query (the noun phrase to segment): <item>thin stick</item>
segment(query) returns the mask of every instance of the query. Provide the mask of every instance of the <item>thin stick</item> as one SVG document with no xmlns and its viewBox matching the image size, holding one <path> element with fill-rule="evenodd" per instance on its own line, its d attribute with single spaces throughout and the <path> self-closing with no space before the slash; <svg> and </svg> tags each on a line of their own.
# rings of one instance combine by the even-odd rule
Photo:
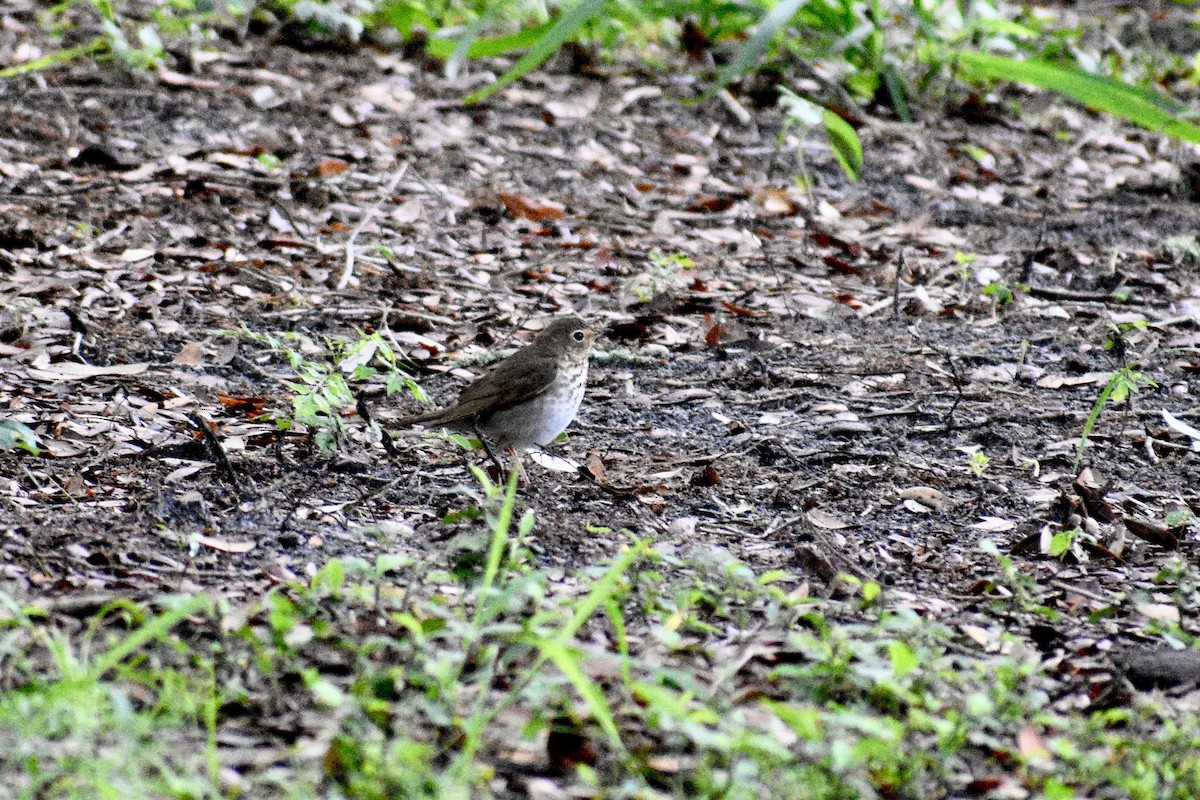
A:
<svg viewBox="0 0 1200 800">
<path fill-rule="evenodd" d="M 218 471 L 232 486 L 237 487 L 240 482 L 239 477 L 229 461 L 220 440 L 214 432 L 210 423 L 198 412 L 194 412 L 188 417 L 201 435 L 210 458 L 216 466 Z"/>
<path fill-rule="evenodd" d="M 337 290 L 344 290 L 353 276 L 355 256 L 354 247 L 356 239 L 381 205 L 392 193 L 409 168 L 409 162 L 404 162 L 398 167 L 378 201 L 368 209 L 352 232 L 345 246 L 346 254 L 345 267 L 337 285 Z"/>
</svg>

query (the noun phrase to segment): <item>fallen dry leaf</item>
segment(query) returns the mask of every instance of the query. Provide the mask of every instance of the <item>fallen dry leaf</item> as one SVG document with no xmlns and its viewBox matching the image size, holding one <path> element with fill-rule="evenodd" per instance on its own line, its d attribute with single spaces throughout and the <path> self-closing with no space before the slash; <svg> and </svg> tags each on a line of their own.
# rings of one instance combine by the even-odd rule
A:
<svg viewBox="0 0 1200 800">
<path fill-rule="evenodd" d="M 233 554 L 243 554 L 253 550 L 257 545 L 253 542 L 234 542 L 207 535 L 200 535 L 195 538 L 195 541 L 202 545 L 218 551 Z"/>
<path fill-rule="evenodd" d="M 58 362 L 40 367 L 30 367 L 27 371 L 31 377 L 43 380 L 60 381 L 69 381 L 84 380 L 96 377 L 107 376 L 132 376 L 144 373 L 150 367 L 148 363 L 135 363 L 102 367 L 74 362 Z"/>
<path fill-rule="evenodd" d="M 497 196 L 500 201 L 512 215 L 538 222 L 563 219 L 566 215 L 565 207 L 560 204 L 546 200 L 538 200 L 511 193 L 499 193 Z"/>
</svg>

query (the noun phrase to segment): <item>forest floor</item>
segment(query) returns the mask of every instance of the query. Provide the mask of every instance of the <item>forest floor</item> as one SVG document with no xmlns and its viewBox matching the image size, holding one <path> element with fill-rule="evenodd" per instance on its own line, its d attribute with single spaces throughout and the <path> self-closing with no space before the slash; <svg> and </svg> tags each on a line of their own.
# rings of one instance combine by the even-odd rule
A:
<svg viewBox="0 0 1200 800">
<path fill-rule="evenodd" d="M 506 575 L 537 575 L 540 589 L 511 588 L 508 612 L 591 595 L 615 557 L 635 552 L 622 602 L 639 597 L 622 633 L 607 593 L 595 618 L 570 630 L 593 684 L 573 677 L 547 645 L 539 651 L 563 671 L 543 697 L 499 677 L 541 660 L 491 661 L 484 693 L 445 703 L 462 714 L 490 691 L 522 691 L 524 715 L 491 719 L 474 755 L 492 771 L 466 780 L 501 795 L 579 796 L 589 791 L 576 762 L 615 782 L 633 758 L 655 790 L 693 795 L 702 770 L 737 784 L 739 749 L 707 743 L 684 724 L 634 724 L 664 684 L 729 713 L 773 707 L 790 731 L 759 724 L 787 752 L 868 797 L 1051 796 L 1133 796 L 1105 770 L 1146 763 L 1139 745 L 1158 741 L 1153 797 L 1193 796 L 1197 773 L 1167 776 L 1194 737 L 1196 662 L 1162 652 L 1195 636 L 1200 458 L 1162 411 L 1199 427 L 1200 259 L 1192 150 L 1038 94 L 1022 94 L 1019 118 L 988 106 L 930 110 L 915 124 L 866 119 L 862 180 L 847 181 L 819 134 L 782 140 L 780 111 L 747 105 L 748 122 L 722 102 L 691 103 L 705 84 L 612 68 L 581 77 L 556 64 L 475 107 L 460 99 L 489 78 L 478 72 L 452 82 L 421 61 L 368 50 L 348 54 L 247 47 L 181 73 L 144 81 L 83 61 L 0 84 L 0 414 L 37 432 L 41 454 L 0 454 L 0 583 L 8 693 L 67 672 L 53 641 L 110 669 L 147 647 L 135 671 L 171 661 L 169 641 L 204 642 L 219 698 L 207 725 L 176 724 L 175 757 L 192 751 L 223 792 L 310 797 L 270 775 L 287 762 L 326 791 L 373 797 L 354 782 L 368 750 L 337 750 L 375 722 L 390 742 L 402 728 L 443 757 L 463 751 L 454 727 L 395 686 L 386 722 L 345 700 L 381 662 L 320 651 L 323 619 L 345 641 L 430 633 L 428 604 L 453 606 L 475 586 L 504 506 L 467 466 L 487 461 L 452 440 L 391 425 L 421 407 L 380 358 L 390 352 L 438 404 L 556 314 L 578 312 L 602 329 L 581 414 L 554 451 L 583 465 L 578 474 L 525 463 L 533 485 L 517 490 Z M 962 726 L 954 758 L 913 762 L 882 779 L 875 755 L 814 752 L 786 703 L 860 708 L 918 727 L 928 748 L 950 734 L 913 722 L 915 673 L 929 690 L 927 713 Z M 11 785 L 52 796 L 70 780 L 54 736 L 35 742 L 0 714 L 0 742 L 42 762 Z M 831 644 L 845 694 L 797 689 L 795 669 L 824 662 L 791 638 L 797 630 Z M 633 690 L 604 652 L 692 675 Z M 114 644 L 182 597 L 211 598 L 126 649 Z M 291 660 L 275 685 L 238 632 L 257 631 Z M 1016 713 L 964 701 L 987 693 L 988 679 L 1027 699 Z M 363 563 L 376 596 L 331 611 Z M 1112 709 L 1139 709 L 1119 721 L 1126 750 L 1090 726 Z M 487 649 L 486 632 L 454 657 L 465 674 Z M 623 745 L 613 735 L 588 685 L 603 685 Z M 1127 403 L 1102 402 L 1101 391 L 1123 379 L 1135 387 Z M 947 670 L 976 676 L 958 698 L 941 683 Z M 878 669 L 904 701 L 879 702 Z M 343 376 L 371 419 L 335 392 Z M 816 185 L 810 195 L 795 188 L 801 163 Z"/>
</svg>

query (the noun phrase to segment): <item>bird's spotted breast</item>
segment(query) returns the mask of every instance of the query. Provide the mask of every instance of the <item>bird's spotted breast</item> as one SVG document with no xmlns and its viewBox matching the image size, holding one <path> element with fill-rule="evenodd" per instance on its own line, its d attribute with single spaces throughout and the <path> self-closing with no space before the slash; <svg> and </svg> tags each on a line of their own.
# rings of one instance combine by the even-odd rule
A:
<svg viewBox="0 0 1200 800">
<path fill-rule="evenodd" d="M 520 448 L 549 444 L 573 421 L 581 405 L 586 386 L 587 364 L 586 360 L 581 366 L 560 367 L 560 374 L 551 389 L 534 399 L 495 413 L 483 426 L 483 433 L 505 444 Z"/>
</svg>

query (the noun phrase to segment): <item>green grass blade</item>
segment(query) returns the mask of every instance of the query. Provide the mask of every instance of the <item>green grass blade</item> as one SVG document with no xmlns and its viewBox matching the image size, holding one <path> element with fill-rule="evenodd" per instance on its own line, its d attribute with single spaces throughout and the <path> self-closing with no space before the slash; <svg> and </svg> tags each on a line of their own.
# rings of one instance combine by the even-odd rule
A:
<svg viewBox="0 0 1200 800">
<path fill-rule="evenodd" d="M 163 639 L 173 627 L 186 617 L 210 607 L 210 601 L 205 595 L 185 598 L 172 608 L 149 620 L 107 651 L 97 656 L 90 666 L 89 671 L 92 680 L 98 680 L 104 673 L 118 665 L 133 652 L 150 642 Z"/>
<path fill-rule="evenodd" d="M 519 61 L 493 84 L 473 93 L 465 98 L 467 104 L 478 102 L 533 70 L 556 52 L 588 22 L 602 11 L 605 5 L 605 0 L 580 0 L 576 4 L 564 12 Z"/>
<path fill-rule="evenodd" d="M 524 671 L 524 680 L 529 681 L 552 659 L 562 670 L 562 665 L 556 659 L 559 652 L 568 652 L 570 640 L 596 609 L 605 604 L 614 596 L 620 580 L 636 560 L 650 549 L 645 541 L 638 540 L 614 561 L 585 597 L 577 602 L 575 614 L 552 638 L 538 638 L 531 643 L 540 650 L 537 660 Z M 464 778 L 481 743 L 483 734 L 498 713 L 516 700 L 516 691 L 504 696 L 499 702 L 478 709 L 469 720 L 463 746 L 456 757 L 450 773 L 460 780 Z M 603 717 L 593 709 L 593 714 L 599 721 Z M 617 730 L 614 721 L 610 734 Z M 588 695 L 583 696 L 592 705 Z M 570 679 L 572 674 L 563 670 Z M 610 730 L 602 720 L 606 730 Z M 616 742 L 623 747 L 617 737 Z"/>
<path fill-rule="evenodd" d="M 600 606 L 606 603 L 615 593 L 622 578 L 636 560 L 644 555 L 648 550 L 648 543 L 636 539 L 633 546 L 629 547 L 616 559 L 605 573 L 593 586 L 586 596 L 577 601 L 575 614 L 559 632 L 556 638 L 560 643 L 564 643 L 574 636 L 582 626 Z"/>
<path fill-rule="evenodd" d="M 863 165 L 863 153 L 860 139 L 852 126 L 832 111 L 825 110 L 823 116 L 826 133 L 835 157 L 848 177 L 853 181 L 857 181 Z"/>
<path fill-rule="evenodd" d="M 1113 373 L 1092 407 L 1085 421 L 1072 471 L 1077 474 L 1088 439 L 1096 423 L 1101 412 L 1109 400 L 1117 385 L 1117 373 Z"/>
<path fill-rule="evenodd" d="M 470 40 L 465 57 L 471 59 L 500 56 L 514 51 L 533 47 L 542 36 L 554 26 L 555 22 L 547 22 L 512 34 L 482 39 Z M 431 39 L 425 50 L 432 55 L 441 58 L 454 59 L 458 46 L 468 37 L 466 32 L 458 40 L 437 38 Z"/>
<path fill-rule="evenodd" d="M 24 74 L 43 70 L 55 65 L 80 57 L 86 57 L 100 54 L 108 50 L 108 41 L 101 35 L 88 42 L 78 46 L 54 52 L 33 60 L 15 66 L 0 70 L 0 79 L 12 78 Z"/>
<path fill-rule="evenodd" d="M 484 571 L 478 593 L 478 599 L 473 624 L 477 629 L 489 614 L 491 594 L 499 573 L 503 555 L 508 543 L 508 533 L 512 523 L 517 485 L 521 469 L 519 460 L 514 458 L 503 500 L 498 510 L 492 533 Z"/>
<path fill-rule="evenodd" d="M 767 14 L 757 26 L 754 32 L 738 50 L 734 58 L 718 75 L 715 84 L 701 97 L 701 102 L 710 98 L 735 78 L 749 71 L 760 59 L 773 39 L 809 0 L 781 0 Z"/>
<path fill-rule="evenodd" d="M 615 718 L 599 686 L 586 675 L 580 665 L 580 654 L 557 640 L 542 640 L 537 643 L 542 652 L 567 678 L 586 703 L 593 718 L 596 719 L 614 746 L 624 752 L 625 748 L 618 729 Z"/>
<path fill-rule="evenodd" d="M 960 66 L 974 76 L 1029 84 L 1053 91 L 1152 131 L 1159 132 L 1176 139 L 1200 144 L 1200 128 L 1186 121 L 1175 113 L 1178 107 L 1165 98 L 1154 96 L 1142 89 L 1110 79 L 1042 61 L 1026 61 L 975 51 L 959 51 L 956 55 Z"/>
</svg>

